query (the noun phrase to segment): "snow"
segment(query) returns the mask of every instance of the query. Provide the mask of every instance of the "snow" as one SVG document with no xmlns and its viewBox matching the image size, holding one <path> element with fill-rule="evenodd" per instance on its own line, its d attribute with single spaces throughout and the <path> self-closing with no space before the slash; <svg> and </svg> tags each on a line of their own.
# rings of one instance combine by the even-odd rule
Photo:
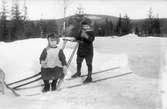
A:
<svg viewBox="0 0 167 109">
<path fill-rule="evenodd" d="M 160 84 L 162 92 L 162 96 L 163 94 L 162 98 L 163 102 L 162 101 L 163 107 L 163 109 L 167 109 L 167 102 L 166 104 L 167 98 L 167 84 L 166 86 L 167 80 L 167 72 L 166 74 L 167 68 L 167 38 L 166 40 L 165 38 L 161 40 L 161 47 L 162 53 L 161 58 L 162 56 L 161 63 L 161 82 L 160 83 L 162 84 Z"/>
<path fill-rule="evenodd" d="M 24 95 L 34 93 L 31 91 L 25 91 L 21 97 L 16 97 L 9 92 L 4 95 L 0 95 L 0 109 L 23 109 L 21 108 L 30 109 L 53 109 L 57 108 L 62 109 L 115 109 L 162 109 L 161 102 L 165 97 L 163 96 L 161 100 L 161 96 L 160 90 L 164 88 L 163 85 L 163 81 L 166 79 L 161 79 L 162 75 L 167 75 L 164 73 L 160 74 L 161 60 L 160 58 L 162 54 L 161 49 L 166 49 L 161 47 L 162 45 L 160 42 L 164 39 L 158 38 L 140 38 L 133 34 L 130 34 L 125 36 L 112 38 L 113 37 L 96 37 L 94 44 L 95 51 L 94 49 L 93 72 L 103 70 L 114 67 L 121 67 L 118 69 L 114 70 L 94 76 L 93 75 L 94 79 L 106 77 L 110 75 L 112 79 L 109 79 L 99 82 L 68 89 L 62 89 L 62 91 L 51 92 L 44 94 L 32 96 L 23 96 Z M 5 71 L 6 75 L 6 83 L 13 82 L 37 73 L 40 71 L 39 57 L 41 52 L 42 52 L 43 48 L 47 46 L 47 39 L 35 38 L 37 39 L 30 39 L 18 41 L 13 42 L 9 43 L 0 42 L 0 67 Z M 76 72 L 76 54 L 73 59 L 67 74 L 66 78 L 70 78 L 71 75 Z M 76 43 L 72 43 L 68 42 L 64 51 L 68 60 L 73 49 Z M 84 61 L 82 68 L 82 74 L 87 74 L 87 67 Z M 125 76 L 115 77 L 117 75 L 122 74 L 132 72 L 134 73 L 126 75 Z M 71 84 L 84 81 L 78 79 Z M 164 59 L 167 58 L 167 54 L 164 53 Z M 165 72 L 166 67 L 165 66 L 161 72 Z M 61 40 L 60 46 L 62 46 L 63 41 Z M 69 82 L 65 80 L 64 85 Z M 38 82 L 35 84 L 40 84 L 43 82 Z M 164 109 L 167 108 L 163 104 Z M 41 89 L 38 89 L 39 92 Z M 165 48 L 165 42 L 164 45 Z"/>
</svg>

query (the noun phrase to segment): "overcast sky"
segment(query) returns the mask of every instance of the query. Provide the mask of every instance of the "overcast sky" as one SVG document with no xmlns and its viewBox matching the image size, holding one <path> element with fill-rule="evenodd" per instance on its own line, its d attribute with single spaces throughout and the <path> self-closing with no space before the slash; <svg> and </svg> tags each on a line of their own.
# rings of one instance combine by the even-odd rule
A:
<svg viewBox="0 0 167 109">
<path fill-rule="evenodd" d="M 67 11 L 66 16 L 72 15 L 76 13 L 77 7 L 81 7 L 83 8 L 85 13 L 90 14 L 101 14 L 106 15 L 119 16 L 120 12 L 122 16 L 126 14 L 132 19 L 135 19 L 146 18 L 148 13 L 149 8 L 152 8 L 153 14 L 154 15 L 160 14 L 159 15 L 159 17 L 162 18 L 167 18 L 167 0 L 66 0 L 67 2 Z M 64 4 L 63 0 L 26 0 L 26 2 L 28 9 L 28 15 L 29 19 L 53 19 L 62 18 L 64 14 L 63 11 Z M 22 6 L 24 0 L 18 0 Z M 8 0 L 8 2 L 11 1 L 13 0 Z M 22 7 L 21 5 L 20 9 Z"/>
</svg>

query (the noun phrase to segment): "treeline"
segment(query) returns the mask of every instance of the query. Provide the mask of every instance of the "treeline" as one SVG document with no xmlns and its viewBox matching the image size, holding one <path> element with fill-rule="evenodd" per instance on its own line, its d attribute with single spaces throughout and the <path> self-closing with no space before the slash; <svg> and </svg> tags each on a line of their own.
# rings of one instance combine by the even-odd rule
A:
<svg viewBox="0 0 167 109">
<path fill-rule="evenodd" d="M 119 36 L 127 34 L 131 32 L 132 32 L 132 24 L 130 18 L 126 15 L 123 17 L 122 18 L 120 14 L 120 17 L 119 17 L 117 22 L 116 23 L 111 20 L 110 21 L 107 17 L 105 20 L 106 21 L 100 24 L 97 22 L 95 22 L 93 26 L 94 28 L 95 34 L 98 36 L 108 36 L 117 35 Z"/>
<path fill-rule="evenodd" d="M 38 21 L 32 21 L 28 20 L 27 9 L 26 4 L 23 8 L 23 9 L 20 8 L 18 3 L 16 2 L 13 4 L 12 5 L 11 9 L 8 9 L 7 3 L 6 0 L 3 0 L 2 3 L 0 14 L 0 41 L 12 41 L 22 39 L 24 39 L 36 37 L 40 37 L 44 34 L 46 34 L 52 32 L 57 32 L 58 30 L 57 22 L 54 20 L 44 20 L 42 19 Z M 21 11 L 22 10 L 24 11 Z"/>
<path fill-rule="evenodd" d="M 160 36 L 163 32 L 161 30 L 161 23 L 159 18 L 157 14 L 156 18 L 152 13 L 152 9 L 149 10 L 148 18 L 144 19 L 144 21 L 139 23 L 135 22 L 128 17 L 128 15 L 126 15 L 123 17 L 122 18 L 120 14 L 120 18 L 119 16 L 118 21 L 116 23 L 111 20 L 110 20 L 107 18 L 106 17 L 105 22 L 101 23 L 95 22 L 93 26 L 94 28 L 95 34 L 98 36 L 110 36 L 115 35 L 120 36 L 125 35 L 130 33 L 134 33 L 140 36 Z"/>
<path fill-rule="evenodd" d="M 127 14 L 123 17 L 120 15 L 117 21 L 113 21 L 109 18 L 104 18 L 106 19 L 102 22 L 96 21 L 97 20 L 93 21 L 90 18 L 89 20 L 89 15 L 86 14 L 78 13 L 75 15 L 71 17 L 67 20 L 67 27 L 70 27 L 72 24 L 73 28 L 70 31 L 70 36 L 74 36 L 78 33 L 80 26 L 80 22 L 83 20 L 87 20 L 92 26 L 94 30 L 96 36 L 114 36 L 112 35 L 120 36 L 125 35 L 130 33 L 134 33 L 140 36 L 150 36 L 148 35 L 155 36 L 160 36 L 162 32 L 161 33 L 161 28 L 160 19 L 157 17 L 159 16 L 155 17 L 152 15 L 152 11 L 150 9 L 148 16 L 148 18 L 141 22 L 137 23 L 130 19 Z"/>
</svg>

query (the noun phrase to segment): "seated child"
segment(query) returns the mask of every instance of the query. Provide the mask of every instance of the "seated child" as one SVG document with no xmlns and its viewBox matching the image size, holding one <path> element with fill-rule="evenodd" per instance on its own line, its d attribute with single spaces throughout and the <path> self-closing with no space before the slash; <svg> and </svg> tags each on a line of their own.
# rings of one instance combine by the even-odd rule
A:
<svg viewBox="0 0 167 109">
<path fill-rule="evenodd" d="M 51 86 L 51 90 L 53 91 L 57 89 L 57 83 L 59 79 L 63 79 L 65 75 L 64 73 L 66 72 L 67 67 L 66 67 L 67 65 L 66 58 L 62 49 L 59 48 L 58 45 L 60 41 L 59 35 L 58 35 L 54 33 L 50 34 L 49 34 L 47 38 L 48 42 L 48 46 L 45 48 L 44 49 L 40 57 L 41 71 L 41 76 L 44 83 L 44 87 L 42 91 L 45 92 L 49 91 Z M 51 81 L 53 82 L 49 83 L 51 79 Z"/>
</svg>

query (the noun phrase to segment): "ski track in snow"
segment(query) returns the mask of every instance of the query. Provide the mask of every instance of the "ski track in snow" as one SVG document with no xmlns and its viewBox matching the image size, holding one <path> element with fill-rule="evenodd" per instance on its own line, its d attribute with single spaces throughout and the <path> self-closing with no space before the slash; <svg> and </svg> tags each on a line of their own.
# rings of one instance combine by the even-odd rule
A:
<svg viewBox="0 0 167 109">
<path fill-rule="evenodd" d="M 160 50 L 162 49 L 160 46 L 160 38 L 154 38 L 150 37 L 146 38 L 142 38 L 138 37 L 132 34 L 119 38 L 118 37 L 112 38 L 111 37 L 99 38 L 97 37 L 94 43 L 95 53 L 94 51 L 93 71 L 98 71 L 117 66 L 120 66 L 120 69 L 115 71 L 110 71 L 114 73 L 118 72 L 119 73 L 125 73 L 131 71 L 134 73 L 132 74 L 117 78 L 114 78 L 103 81 L 69 89 L 64 89 L 59 92 L 50 92 L 45 94 L 33 96 L 27 96 L 15 97 L 11 92 L 7 90 L 5 95 L 0 95 L 0 109 L 53 109 L 57 108 L 62 109 L 113 109 L 161 109 L 161 100 L 160 87 L 161 85 L 159 81 L 160 69 Z M 20 79 L 37 73 L 40 71 L 39 56 L 43 49 L 47 44 L 47 39 L 36 39 L 29 39 L 20 41 L 16 41 L 11 43 L 6 43 L 0 42 L 0 67 L 5 70 L 6 76 L 6 82 L 9 83 Z M 72 74 L 76 72 L 76 55 L 75 55 L 68 72 L 67 78 L 69 78 Z M 64 51 L 68 60 L 72 51 L 72 49 L 75 45 L 75 43 L 68 43 Z M 82 74 L 87 74 L 87 68 L 84 61 L 82 69 Z M 36 84 L 41 84 L 41 82 L 37 82 Z M 62 40 L 60 45 L 62 47 Z M 27 94 L 31 92 L 26 92 Z"/>
</svg>

